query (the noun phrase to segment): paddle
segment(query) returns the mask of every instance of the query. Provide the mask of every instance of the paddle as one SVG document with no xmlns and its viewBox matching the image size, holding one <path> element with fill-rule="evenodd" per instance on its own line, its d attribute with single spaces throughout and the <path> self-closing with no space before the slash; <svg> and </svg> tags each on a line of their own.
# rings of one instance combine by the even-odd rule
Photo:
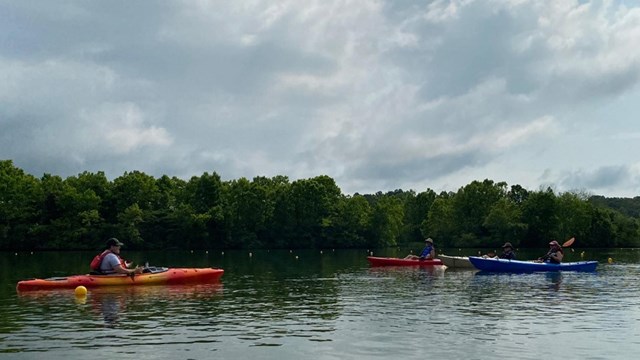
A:
<svg viewBox="0 0 640 360">
<path fill-rule="evenodd" d="M 575 239 L 573 236 L 572 238 L 571 238 L 564 243 L 563 242 L 562 247 L 569 247 L 574 243 Z"/>
</svg>

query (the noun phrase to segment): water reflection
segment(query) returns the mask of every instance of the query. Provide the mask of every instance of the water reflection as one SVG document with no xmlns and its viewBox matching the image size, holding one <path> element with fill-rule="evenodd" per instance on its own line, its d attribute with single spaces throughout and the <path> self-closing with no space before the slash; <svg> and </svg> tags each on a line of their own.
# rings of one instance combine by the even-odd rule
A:
<svg viewBox="0 0 640 360">
<path fill-rule="evenodd" d="M 86 306 L 91 313 L 102 318 L 106 327 L 114 327 L 118 326 L 122 314 L 133 313 L 147 313 L 151 311 L 168 310 L 175 301 L 185 303 L 206 300 L 222 296 L 223 288 L 221 282 L 213 284 L 182 285 L 148 286 L 122 287 L 107 287 L 90 289 L 87 295 L 83 297 L 75 297 L 75 303 L 80 306 Z M 35 309 L 40 308 L 47 309 L 63 306 L 74 296 L 73 289 L 63 289 L 59 290 L 35 291 L 17 293 L 20 300 L 29 303 L 25 305 Z"/>
<path fill-rule="evenodd" d="M 563 275 L 562 272 L 549 272 L 545 274 L 546 279 L 550 282 L 550 289 L 557 291 L 559 290 L 563 279 Z"/>
</svg>

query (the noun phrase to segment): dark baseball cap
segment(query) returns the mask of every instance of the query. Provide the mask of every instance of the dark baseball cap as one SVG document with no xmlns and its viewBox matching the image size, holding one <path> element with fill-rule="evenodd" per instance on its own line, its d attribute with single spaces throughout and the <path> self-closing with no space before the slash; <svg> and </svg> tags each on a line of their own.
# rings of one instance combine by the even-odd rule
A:
<svg viewBox="0 0 640 360">
<path fill-rule="evenodd" d="M 116 246 L 121 246 L 125 245 L 116 238 L 111 238 L 107 240 L 106 245 L 107 247 Z"/>
</svg>

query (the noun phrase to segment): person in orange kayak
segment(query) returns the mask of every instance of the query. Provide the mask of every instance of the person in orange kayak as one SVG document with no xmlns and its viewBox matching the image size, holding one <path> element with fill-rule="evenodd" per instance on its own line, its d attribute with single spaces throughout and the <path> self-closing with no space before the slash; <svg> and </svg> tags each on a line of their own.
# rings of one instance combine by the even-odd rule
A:
<svg viewBox="0 0 640 360">
<path fill-rule="evenodd" d="M 549 243 L 550 248 L 548 252 L 544 256 L 539 258 L 538 261 L 542 262 L 546 262 L 550 263 L 559 264 L 562 262 L 563 256 L 563 250 L 561 245 L 555 240 L 554 240 Z"/>
<path fill-rule="evenodd" d="M 96 271 L 102 274 L 115 274 L 117 273 L 130 275 L 141 274 L 144 269 L 138 266 L 134 269 L 128 269 L 125 261 L 120 256 L 120 249 L 123 244 L 117 238 L 111 238 L 107 240 L 106 247 L 108 248 L 105 250 L 92 261 L 91 266 L 92 270 Z"/>
<path fill-rule="evenodd" d="M 420 254 L 421 255 L 415 255 L 411 254 L 406 256 L 404 259 L 423 260 L 430 260 L 435 258 L 435 249 L 432 238 L 428 238 L 426 239 L 425 240 L 425 247 Z"/>
</svg>

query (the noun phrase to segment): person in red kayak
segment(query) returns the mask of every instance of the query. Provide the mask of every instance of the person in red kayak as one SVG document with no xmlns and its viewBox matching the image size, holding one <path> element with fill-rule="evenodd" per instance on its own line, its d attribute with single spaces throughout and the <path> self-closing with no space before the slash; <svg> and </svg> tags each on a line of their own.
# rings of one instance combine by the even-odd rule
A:
<svg viewBox="0 0 640 360">
<path fill-rule="evenodd" d="M 138 266 L 134 269 L 128 269 L 125 261 L 120 258 L 120 249 L 123 244 L 117 238 L 110 238 L 106 244 L 107 249 L 97 257 L 96 257 L 92 263 L 92 268 L 96 265 L 95 262 L 99 262 L 96 270 L 102 274 L 115 274 L 117 273 L 130 275 L 141 274 L 144 269 Z"/>
<path fill-rule="evenodd" d="M 406 256 L 404 259 L 423 260 L 430 260 L 435 258 L 435 249 L 432 238 L 428 238 L 426 239 L 425 240 L 425 247 L 422 251 L 419 256 L 411 254 Z"/>
<path fill-rule="evenodd" d="M 546 262 L 556 264 L 561 264 L 563 257 L 563 250 L 561 245 L 555 240 L 554 240 L 549 243 L 550 248 L 548 252 L 542 257 L 537 260 L 540 262 Z"/>
</svg>

